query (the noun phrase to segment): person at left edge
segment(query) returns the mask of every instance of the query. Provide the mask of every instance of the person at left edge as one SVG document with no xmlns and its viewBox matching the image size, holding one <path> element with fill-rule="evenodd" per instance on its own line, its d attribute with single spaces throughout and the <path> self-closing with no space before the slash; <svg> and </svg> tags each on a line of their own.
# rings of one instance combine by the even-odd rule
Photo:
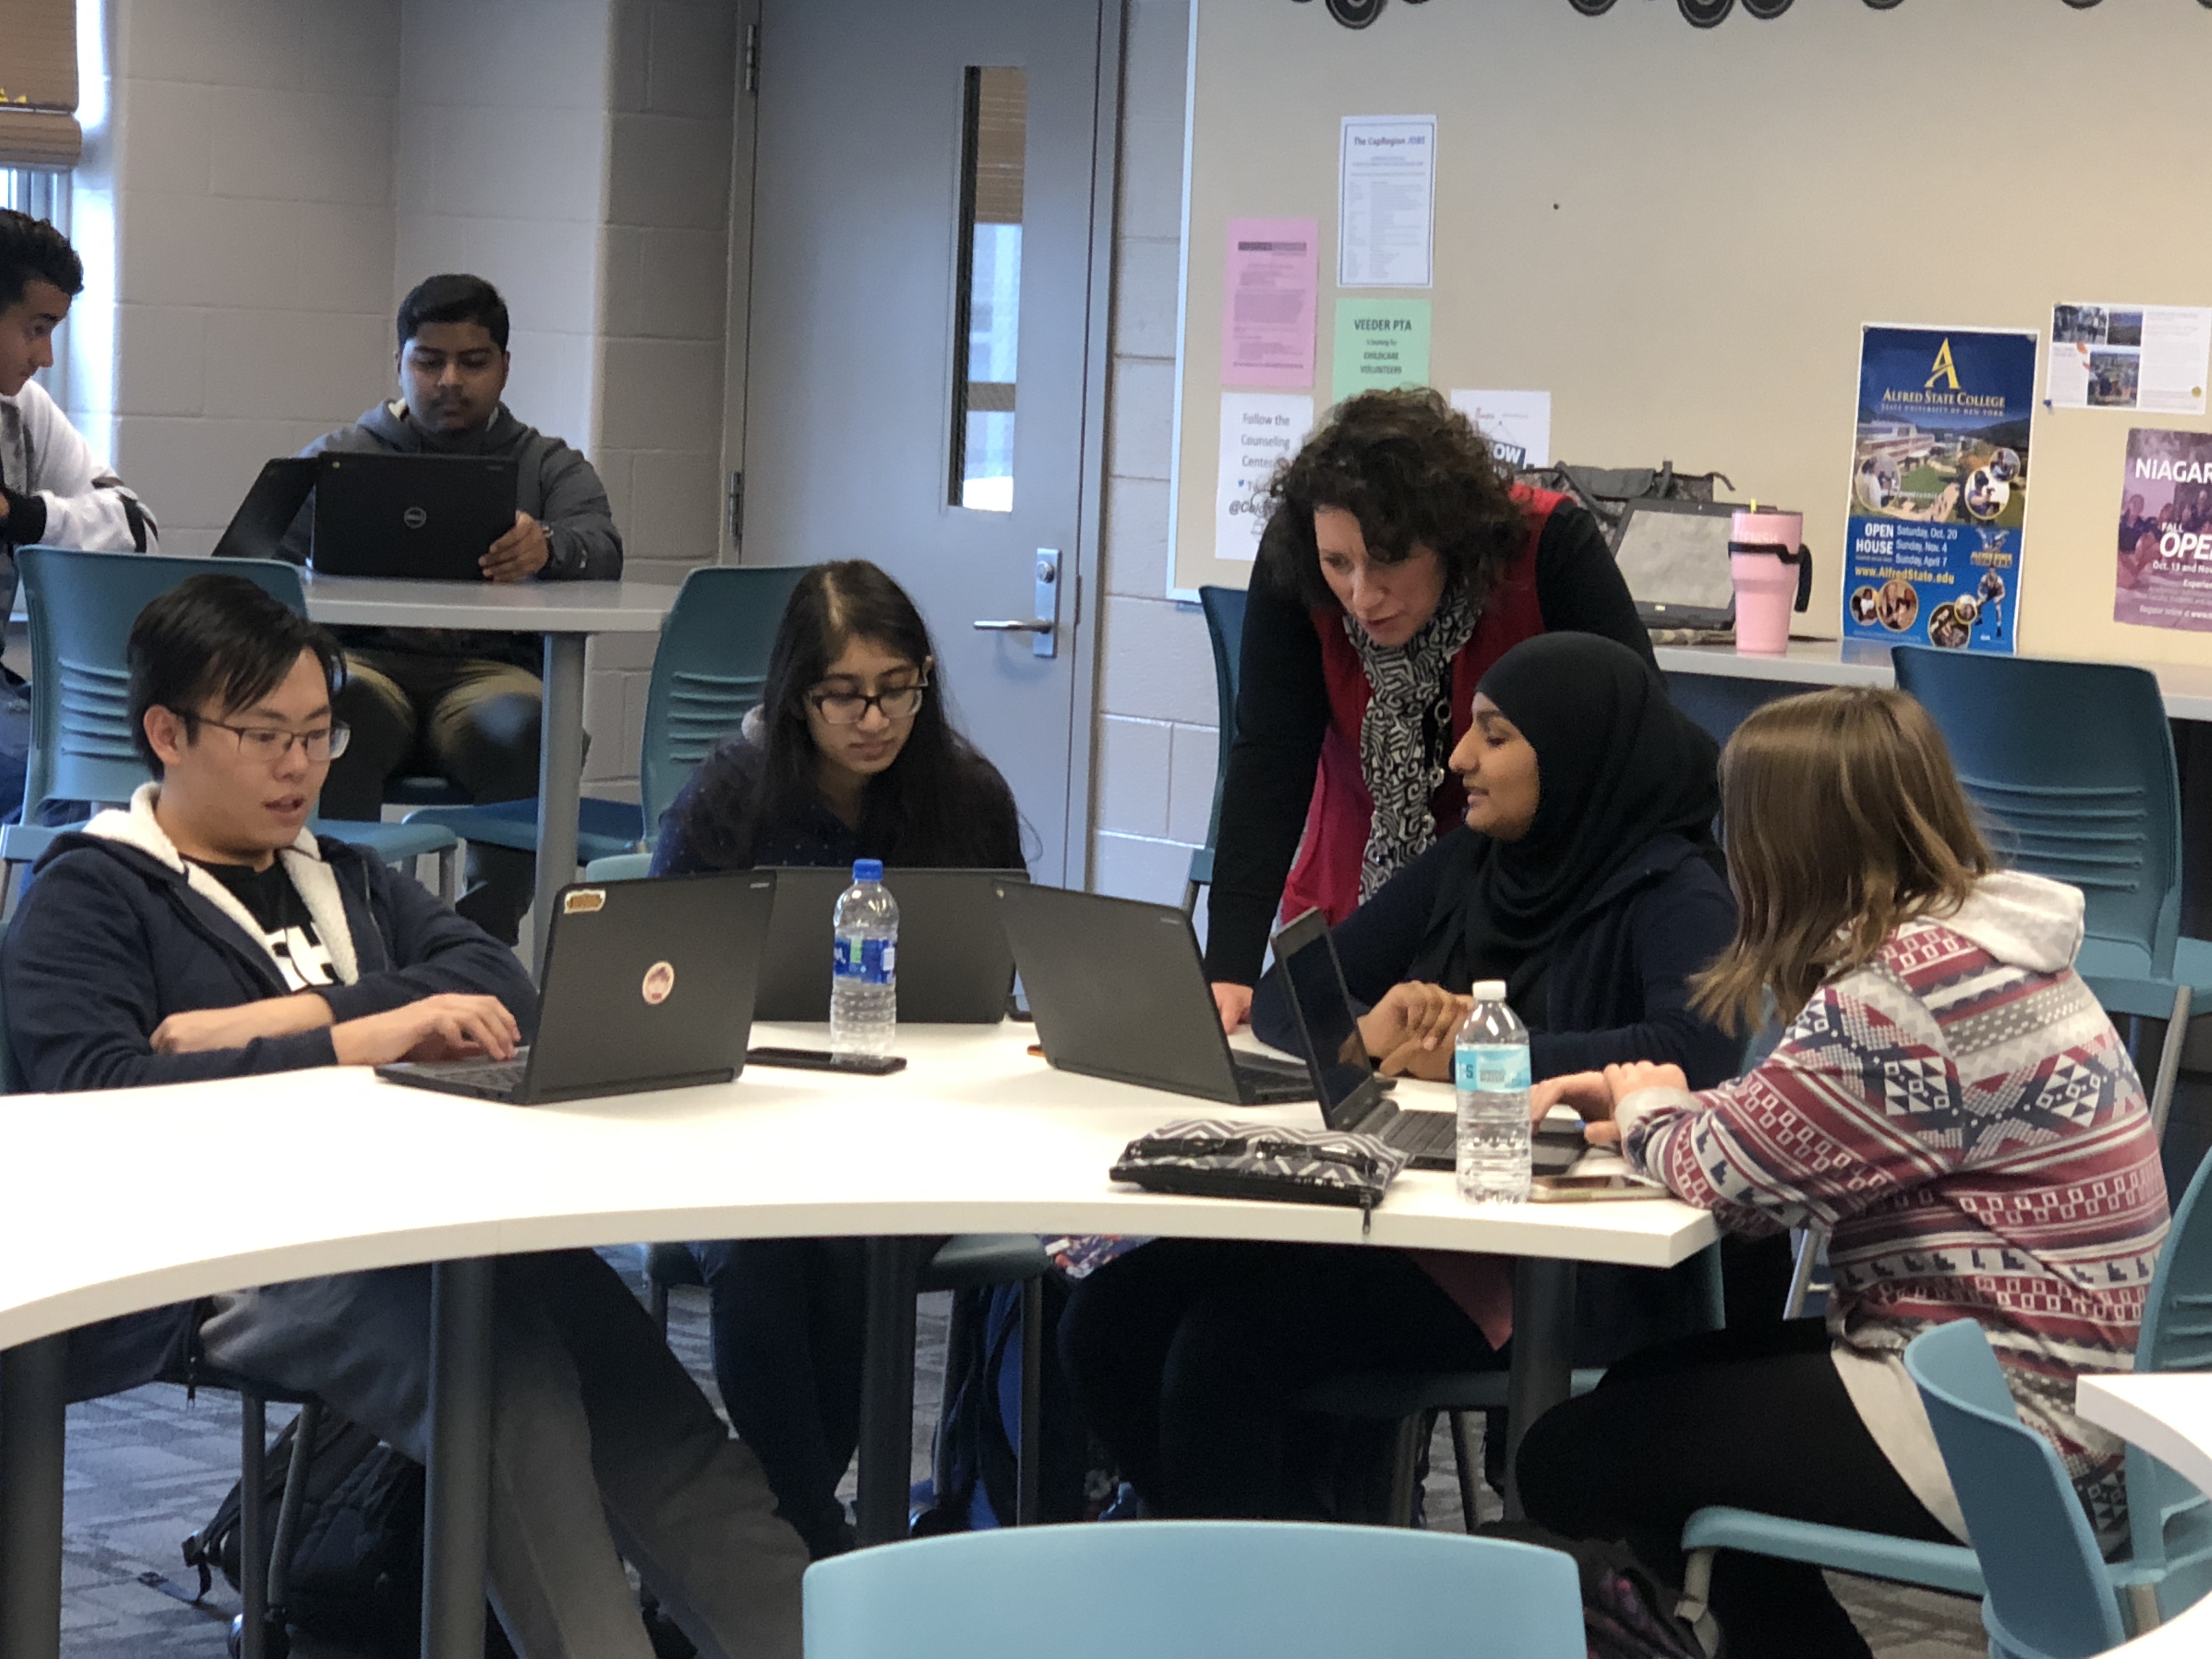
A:
<svg viewBox="0 0 2212 1659">
<path fill-rule="evenodd" d="M 619 579 L 624 554 L 603 484 L 587 459 L 564 442 L 521 422 L 502 402 L 510 368 L 508 310 L 494 285 L 476 276 L 447 273 L 426 278 L 402 301 L 397 317 L 398 397 L 369 409 L 356 422 L 318 438 L 301 453 L 380 453 L 510 457 L 518 464 L 516 521 L 479 560 L 485 579 L 497 582 Z M 333 762 L 320 809 L 327 817 L 362 822 L 380 818 L 386 779 L 395 772 L 431 772 L 452 780 L 479 804 L 530 798 L 538 791 L 542 696 L 540 635 L 527 632 L 355 627 L 337 630 L 349 661 L 337 713 L 355 733 L 346 754 Z M 535 860 L 528 853 L 471 843 L 467 890 L 456 908 L 504 943 L 514 944 L 532 896 Z M 281 556 L 304 563 L 312 547 L 313 497 L 283 539 Z"/>
<path fill-rule="evenodd" d="M 50 223 L 13 210 L 0 210 L 0 541 L 7 549 L 38 544 L 96 550 L 149 551 L 155 547 L 158 527 L 138 498 L 104 466 L 34 375 L 54 364 L 53 337 L 83 286 L 82 263 L 64 237 Z M 10 671 L 0 672 L 0 817 L 13 817 L 22 796 L 32 739 L 30 707 L 23 682 Z M 68 822 L 82 816 L 82 803 L 52 802 L 47 821 Z"/>
<path fill-rule="evenodd" d="M 159 527 L 137 497 L 102 465 L 34 375 L 53 365 L 52 338 L 83 286 L 82 262 L 70 244 L 50 222 L 0 209 L 0 537 L 11 547 L 39 544 L 95 550 L 148 551 L 155 550 Z"/>
<path fill-rule="evenodd" d="M 0 947 L 8 1040 L 29 1088 L 46 1094 L 295 1073 L 288 1099 L 302 1103 L 331 1085 L 328 1066 L 515 1052 L 538 1020 L 537 997 L 516 956 L 374 855 L 305 827 L 329 759 L 347 740 L 331 710 L 341 654 L 331 638 L 242 577 L 213 572 L 191 578 L 146 607 L 131 629 L 128 703 L 136 746 L 155 780 L 43 855 Z M 501 1255 L 493 1303 L 486 1584 L 520 1659 L 653 1659 L 623 1557 L 708 1659 L 798 1659 L 804 1548 L 779 1518 L 757 1461 L 735 1440 L 613 1269 L 588 1249 Z M 295 1279 L 103 1322 L 70 1334 L 69 1393 L 84 1399 L 189 1370 L 187 1356 L 283 1389 L 307 1391 L 420 1462 L 430 1440 L 431 1272 L 422 1263 Z M 188 1134 L 198 1095 L 149 1093 Z M 341 1191 L 363 1177 L 328 1158 L 305 1176 Z M 354 1133 L 362 1145 L 396 1133 L 365 1100 Z M 430 1133 L 408 1140 L 415 1164 L 450 1156 Z"/>
</svg>

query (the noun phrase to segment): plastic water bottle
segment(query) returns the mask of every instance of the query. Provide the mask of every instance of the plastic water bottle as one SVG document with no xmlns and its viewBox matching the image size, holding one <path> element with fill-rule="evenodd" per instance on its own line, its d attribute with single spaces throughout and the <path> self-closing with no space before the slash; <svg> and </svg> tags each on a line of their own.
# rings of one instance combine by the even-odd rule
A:
<svg viewBox="0 0 2212 1659">
<path fill-rule="evenodd" d="M 893 896 L 882 884 L 883 866 L 878 860 L 860 860 L 853 866 L 854 884 L 842 894 L 836 906 L 830 1043 L 833 1055 L 889 1055 L 895 1043 L 896 1024 L 896 978 L 898 907 Z"/>
<path fill-rule="evenodd" d="M 1455 1039 L 1455 1071 L 1457 1120 L 1455 1163 L 1458 1191 L 1464 1200 L 1479 1203 L 1518 1203 L 1527 1200 L 1531 1185 L 1532 1127 L 1529 1111 L 1531 1074 L 1528 1030 L 1506 1002 L 1505 982 L 1488 980 L 1472 986 L 1474 1002 Z"/>
</svg>

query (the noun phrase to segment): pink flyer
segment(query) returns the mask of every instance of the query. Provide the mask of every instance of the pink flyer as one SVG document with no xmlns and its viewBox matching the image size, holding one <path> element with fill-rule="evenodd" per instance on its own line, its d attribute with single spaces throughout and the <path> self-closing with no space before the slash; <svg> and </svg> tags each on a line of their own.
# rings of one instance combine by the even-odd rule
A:
<svg viewBox="0 0 2212 1659">
<path fill-rule="evenodd" d="M 1318 222 L 1311 219 L 1236 218 L 1228 222 L 1221 380 L 1225 386 L 1308 387 L 1315 380 Z"/>
</svg>

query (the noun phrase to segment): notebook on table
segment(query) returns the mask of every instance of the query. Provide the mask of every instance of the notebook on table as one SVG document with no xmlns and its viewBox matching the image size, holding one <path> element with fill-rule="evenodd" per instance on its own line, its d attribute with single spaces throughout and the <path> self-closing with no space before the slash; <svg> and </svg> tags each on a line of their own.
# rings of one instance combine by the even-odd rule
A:
<svg viewBox="0 0 2212 1659">
<path fill-rule="evenodd" d="M 1261 1105 L 1314 1099 L 1314 1083 L 1306 1065 L 1232 1051 L 1223 1032 L 1188 916 L 1177 908 L 1001 880 L 993 886 L 1042 1048 L 1054 1067 L 1233 1104 Z"/>
<path fill-rule="evenodd" d="M 744 1066 L 760 957 L 775 896 L 775 877 L 757 870 L 569 886 L 558 895 L 547 950 L 537 1041 L 511 1061 L 483 1058 L 381 1066 L 378 1076 L 393 1083 L 524 1105 L 729 1082 Z"/>
</svg>

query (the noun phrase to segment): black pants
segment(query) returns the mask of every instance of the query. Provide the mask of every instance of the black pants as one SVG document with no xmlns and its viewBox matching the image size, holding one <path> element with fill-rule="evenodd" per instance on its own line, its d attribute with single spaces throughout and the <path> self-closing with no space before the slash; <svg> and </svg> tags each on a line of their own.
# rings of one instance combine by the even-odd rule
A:
<svg viewBox="0 0 2212 1659">
<path fill-rule="evenodd" d="M 1409 1258 L 1392 1249 L 1159 1239 L 1117 1259 L 1078 1285 L 1060 1330 L 1062 1353 L 1079 1407 L 1121 1470 L 1157 1513 L 1171 1516 L 1307 1518 L 1328 1512 L 1299 1475 L 1289 1442 L 1294 1396 L 1325 1377 L 1358 1370 L 1477 1370 L 1504 1364 L 1470 1320 Z M 1385 1452 L 1387 1436 L 1369 1441 L 1375 1454 Z"/>
<path fill-rule="evenodd" d="M 857 1448 L 865 1338 L 865 1243 L 860 1239 L 792 1239 L 727 1241 L 692 1246 L 711 1297 L 713 1364 L 726 1408 L 738 1436 L 760 1460 L 781 1514 L 799 1534 L 812 1558 L 818 1560 L 851 1547 L 851 1534 L 835 1492 Z"/>
<path fill-rule="evenodd" d="M 1713 1333 L 1662 1344 L 1614 1365 L 1595 1392 L 1557 1407 L 1533 1426 L 1518 1453 L 1518 1485 L 1529 1519 L 1573 1539 L 1625 1540 L 1655 1573 L 1671 1584 L 1681 1583 L 1680 1530 L 1691 1513 L 1707 1505 L 1729 1505 L 1813 1522 L 1942 1542 L 1955 1541 L 1916 1498 L 1869 1435 L 1833 1366 L 1822 1321 L 1800 1320 L 1747 1331 Z M 1814 1566 L 1723 1551 L 1715 1562 L 1711 1604 L 1734 1659 L 1867 1657 L 1869 1650 Z"/>
</svg>

